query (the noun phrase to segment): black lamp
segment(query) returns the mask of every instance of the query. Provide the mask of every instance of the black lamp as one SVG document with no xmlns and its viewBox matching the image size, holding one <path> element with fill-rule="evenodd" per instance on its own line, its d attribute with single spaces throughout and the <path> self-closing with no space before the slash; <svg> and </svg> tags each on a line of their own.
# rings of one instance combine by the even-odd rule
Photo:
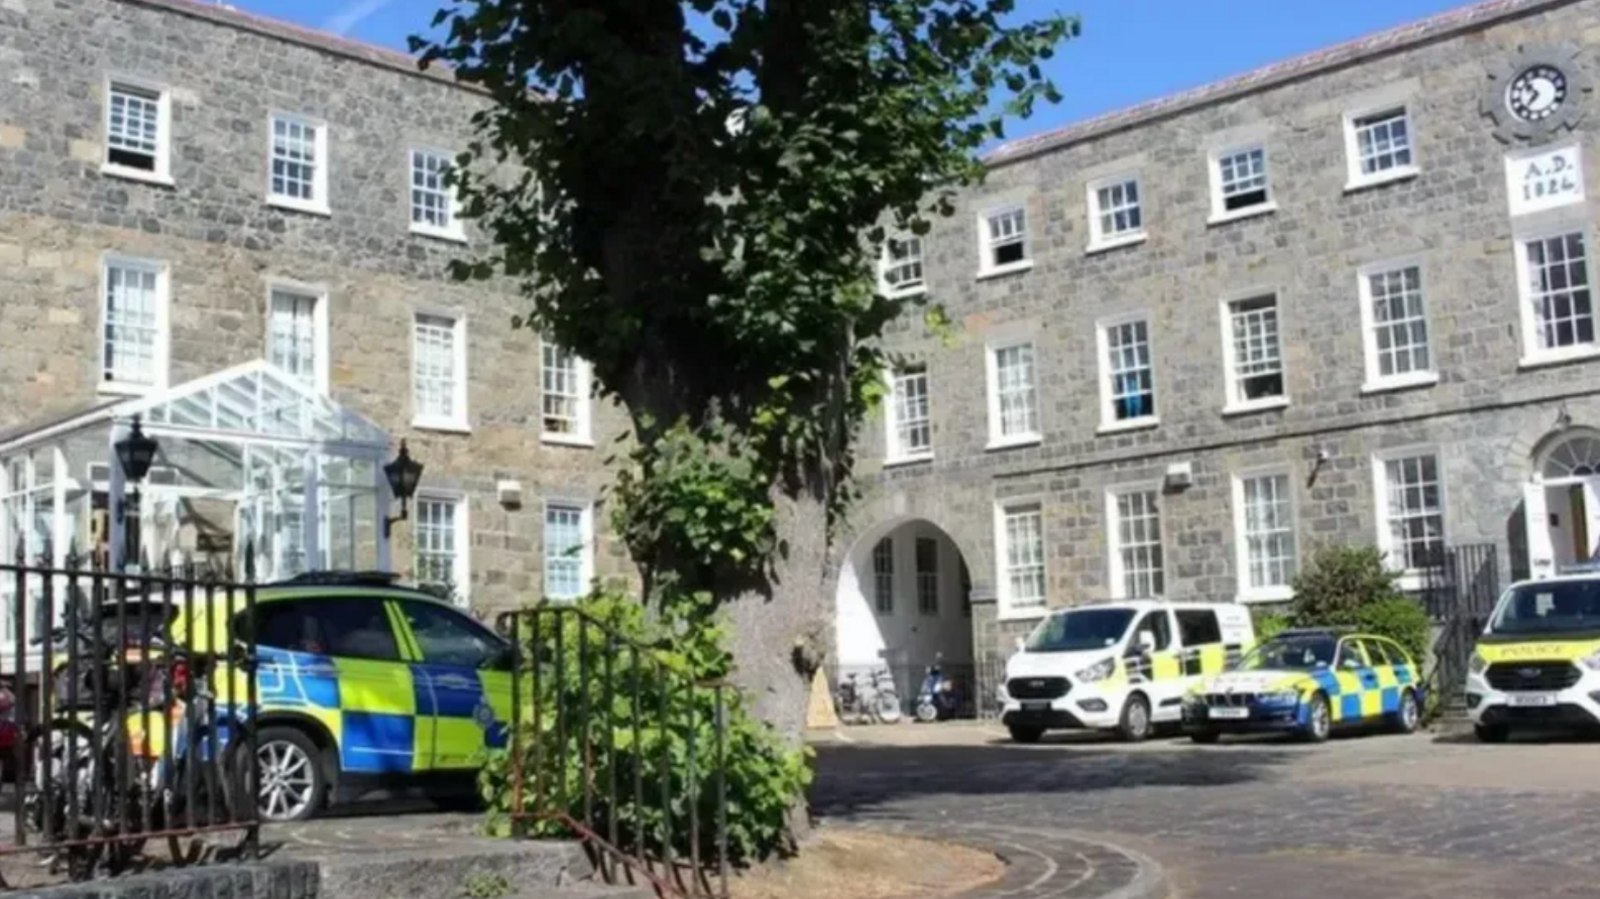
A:
<svg viewBox="0 0 1600 899">
<path fill-rule="evenodd" d="M 143 433 L 138 416 L 133 419 L 130 433 L 114 444 L 114 449 L 126 483 L 133 485 L 133 496 L 136 504 L 138 497 L 138 484 L 147 476 L 159 449 L 157 441 Z M 126 520 L 127 503 L 123 503 L 119 510 L 119 520 Z"/>
<path fill-rule="evenodd" d="M 400 501 L 401 510 L 399 515 L 386 518 L 384 525 L 386 539 L 391 535 L 393 523 L 408 519 L 409 501 L 415 493 L 423 470 L 423 465 L 410 457 L 406 442 L 402 440 L 396 458 L 382 467 L 392 494 Z"/>
</svg>

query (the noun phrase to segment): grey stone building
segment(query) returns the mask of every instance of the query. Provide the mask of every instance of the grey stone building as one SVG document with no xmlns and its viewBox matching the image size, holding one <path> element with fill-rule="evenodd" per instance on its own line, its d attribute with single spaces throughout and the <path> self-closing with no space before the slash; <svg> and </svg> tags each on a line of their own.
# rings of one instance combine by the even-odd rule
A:
<svg viewBox="0 0 1600 899">
<path fill-rule="evenodd" d="M 480 237 L 461 223 L 438 171 L 466 144 L 470 117 L 487 99 L 437 73 L 421 74 L 406 56 L 191 0 L 6 0 L 0 7 L 0 435 L 0 544 L 53 560 L 111 544 L 109 443 L 137 414 L 162 447 L 137 516 L 141 559 L 186 552 L 220 563 L 235 561 L 250 542 L 269 576 L 308 568 L 383 564 L 426 581 L 446 582 L 472 607 L 504 607 L 538 595 L 576 593 L 594 577 L 625 574 L 605 528 L 600 450 L 621 425 L 619 414 L 591 399 L 584 364 L 510 322 L 520 303 L 510 285 L 461 285 L 447 278 L 446 261 L 473 249 Z M 379 520 L 394 513 L 380 469 L 403 440 L 425 468 L 418 497 L 386 546 Z"/>
<path fill-rule="evenodd" d="M 1281 602 L 1297 569 L 1321 543 L 1377 544 L 1410 584 L 1419 584 L 1445 549 L 1494 545 L 1500 578 L 1534 576 L 1591 556 L 1600 530 L 1600 409 L 1594 254 L 1600 7 L 1596 0 L 1494 0 L 1080 124 L 1006 144 L 989 154 L 990 178 L 925 239 L 899 247 L 885 265 L 886 288 L 923 291 L 958 325 L 952 339 L 907 320 L 887 340 L 907 361 L 861 452 L 870 487 L 838 552 L 837 660 L 842 666 L 921 665 L 936 651 L 955 661 L 998 658 L 1048 608 L 1121 596 Z M 942 553 L 958 554 L 970 586 L 970 624 L 927 616 L 914 600 Z M 938 535 L 921 567 L 903 545 Z"/>
</svg>

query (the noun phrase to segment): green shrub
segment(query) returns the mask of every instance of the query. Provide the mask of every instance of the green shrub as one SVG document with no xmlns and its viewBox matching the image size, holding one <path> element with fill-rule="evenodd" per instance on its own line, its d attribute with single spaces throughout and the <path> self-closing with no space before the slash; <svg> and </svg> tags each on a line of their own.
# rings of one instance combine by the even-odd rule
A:
<svg viewBox="0 0 1600 899">
<path fill-rule="evenodd" d="M 727 671 L 724 630 L 714 622 L 671 635 L 647 618 L 641 604 L 625 597 L 597 595 L 578 603 L 590 622 L 570 613 L 541 615 L 537 637 L 523 624 L 524 659 L 541 658 L 537 689 L 538 716 L 521 727 L 523 809 L 545 814 L 528 826 L 535 836 L 572 836 L 550 812 L 563 812 L 610 840 L 614 824 L 618 849 L 659 858 L 668 842 L 677 858 L 690 856 L 691 811 L 697 816 L 700 858 L 708 862 L 716 857 L 718 747 L 715 728 L 718 690 L 702 685 Z M 724 728 L 721 766 L 725 779 L 729 859 L 735 865 L 751 864 L 787 847 L 786 815 L 799 801 L 810 778 L 807 750 L 789 749 L 768 726 L 748 713 L 737 688 L 722 688 Z M 490 752 L 480 773 L 480 789 L 488 804 L 490 833 L 509 836 L 516 787 L 510 749 Z M 664 812 L 663 789 L 672 796 Z"/>
<path fill-rule="evenodd" d="M 1256 641 L 1260 643 L 1270 639 L 1292 625 L 1289 615 L 1276 609 L 1256 607 L 1251 610 Z"/>
<path fill-rule="evenodd" d="M 1295 627 L 1344 626 L 1393 639 L 1406 649 L 1420 666 L 1429 648 L 1430 622 L 1422 608 L 1398 587 L 1398 575 L 1385 566 L 1382 553 L 1374 547 L 1329 546 L 1319 549 L 1294 580 L 1295 594 L 1290 619 Z"/>
<path fill-rule="evenodd" d="M 1431 623 L 1427 614 L 1418 603 L 1408 597 L 1377 601 L 1361 608 L 1358 613 L 1358 627 L 1363 631 L 1392 639 L 1406 649 L 1416 664 L 1422 665 L 1428 652 L 1431 636 Z"/>
</svg>

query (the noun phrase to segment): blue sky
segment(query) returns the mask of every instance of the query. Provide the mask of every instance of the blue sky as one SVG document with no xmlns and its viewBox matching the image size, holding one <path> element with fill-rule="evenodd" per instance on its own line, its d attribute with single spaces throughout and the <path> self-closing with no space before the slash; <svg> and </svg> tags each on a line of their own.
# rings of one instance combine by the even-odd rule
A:
<svg viewBox="0 0 1600 899">
<path fill-rule="evenodd" d="M 1063 104 L 1041 108 L 1031 120 L 1010 127 L 1008 137 L 1021 136 L 1108 112 L 1462 5 L 1461 0 L 1092 0 L 1018 0 L 1023 14 L 1058 11 L 1081 14 L 1084 25 L 1082 37 L 1066 45 L 1048 69 L 1066 96 Z M 365 41 L 405 49 L 406 35 L 424 30 L 441 0 L 231 0 L 235 6 Z"/>
</svg>

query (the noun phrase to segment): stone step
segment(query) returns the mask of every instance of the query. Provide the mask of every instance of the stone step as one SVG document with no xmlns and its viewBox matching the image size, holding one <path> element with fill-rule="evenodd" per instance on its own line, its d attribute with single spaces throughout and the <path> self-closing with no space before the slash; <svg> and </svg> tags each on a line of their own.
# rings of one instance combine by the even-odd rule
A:
<svg viewBox="0 0 1600 899">
<path fill-rule="evenodd" d="M 512 899 L 543 899 L 547 897 L 602 897 L 624 899 L 653 895 L 653 891 L 610 887 L 597 880 L 584 849 L 572 842 L 477 840 L 472 843 L 427 847 L 409 846 L 393 851 L 376 849 L 361 855 L 340 852 L 316 859 L 320 872 L 319 895 L 333 899 Z M 493 895 L 501 888 L 510 890 L 502 896 Z"/>
</svg>

